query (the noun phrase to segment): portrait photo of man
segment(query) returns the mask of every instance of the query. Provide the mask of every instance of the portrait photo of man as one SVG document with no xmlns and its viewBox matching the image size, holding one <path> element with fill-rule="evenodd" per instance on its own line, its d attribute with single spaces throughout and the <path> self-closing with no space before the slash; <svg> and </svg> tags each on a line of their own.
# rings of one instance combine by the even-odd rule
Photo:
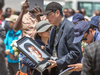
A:
<svg viewBox="0 0 100 75">
<path fill-rule="evenodd" d="M 31 53 L 37 60 L 38 61 L 42 61 L 43 59 L 42 55 L 39 50 L 36 49 L 33 45 L 29 43 L 25 43 L 24 46 L 24 47 L 29 53 L 30 51 L 30 55 Z"/>
</svg>

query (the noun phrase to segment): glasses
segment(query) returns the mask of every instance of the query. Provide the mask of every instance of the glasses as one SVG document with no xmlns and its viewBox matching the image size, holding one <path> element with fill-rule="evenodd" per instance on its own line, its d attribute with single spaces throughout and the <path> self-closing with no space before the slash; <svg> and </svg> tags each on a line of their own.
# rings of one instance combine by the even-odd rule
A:
<svg viewBox="0 0 100 75">
<path fill-rule="evenodd" d="M 50 28 L 45 31 L 47 32 L 51 30 L 51 26 Z"/>
<path fill-rule="evenodd" d="M 89 33 L 87 33 L 86 37 L 84 37 L 83 36 L 82 41 L 86 41 L 87 39 L 87 37 Z"/>
</svg>

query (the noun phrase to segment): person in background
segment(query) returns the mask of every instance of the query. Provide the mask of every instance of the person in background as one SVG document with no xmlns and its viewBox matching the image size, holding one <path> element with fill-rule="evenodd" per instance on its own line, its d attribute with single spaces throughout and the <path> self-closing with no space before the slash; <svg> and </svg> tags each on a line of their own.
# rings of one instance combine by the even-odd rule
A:
<svg viewBox="0 0 100 75">
<path fill-rule="evenodd" d="M 3 28 L 0 26 L 0 75 L 7 75 L 7 69 L 5 63 L 5 51 L 4 53 L 5 49 L 5 47 L 2 37 L 1 39 L 2 35 L 1 37 L 1 32 Z M 2 9 L 4 5 L 4 0 L 0 0 L 0 18 L 2 14 L 3 9 L 2 11 Z"/>
<path fill-rule="evenodd" d="M 86 11 L 83 7 L 81 10 L 82 14 L 86 20 L 87 18 L 88 20 L 89 22 L 90 20 L 90 18 L 86 15 Z"/>
<path fill-rule="evenodd" d="M 28 0 L 26 0 L 24 4 L 23 5 L 22 10 L 14 26 L 15 30 L 18 31 L 16 30 L 21 30 L 22 32 L 21 38 L 22 37 L 26 35 L 29 35 L 33 40 L 34 38 L 34 34 L 35 36 L 36 31 L 35 27 L 38 22 L 37 18 L 37 14 L 38 14 L 36 10 L 35 9 L 37 8 L 32 9 L 32 11 L 28 12 L 30 11 L 27 11 L 28 6 L 29 8 L 28 3 L 29 5 Z M 25 65 L 22 70 L 24 71 L 22 72 L 27 72 L 24 70 L 28 70 L 27 69 Z M 23 56 L 22 52 L 20 56 L 23 57 Z M 40 12 L 43 10 L 38 11 Z M 41 20 L 43 19 L 42 17 Z M 40 21 L 40 20 L 39 19 L 39 21 Z M 21 66 L 21 63 L 20 64 Z"/>
<path fill-rule="evenodd" d="M 98 24 L 99 28 L 99 33 L 100 31 L 100 18 L 99 16 L 99 20 Z"/>
<path fill-rule="evenodd" d="M 20 30 L 16 31 L 14 28 L 15 23 L 18 17 L 17 15 L 11 15 L 8 19 L 7 17 L 7 21 L 11 22 L 10 23 L 10 28 L 12 28 L 12 30 L 8 31 L 4 40 L 5 48 L 5 52 L 7 56 L 6 56 L 8 60 L 7 59 L 8 64 L 8 68 L 10 75 L 15 75 L 18 70 L 18 66 L 19 58 L 15 59 L 14 54 L 14 50 L 13 50 L 11 45 L 14 40 L 18 40 L 19 36 L 21 35 L 21 31 Z"/>
<path fill-rule="evenodd" d="M 14 14 L 19 16 L 20 15 L 20 11 L 15 11 Z"/>
<path fill-rule="evenodd" d="M 96 16 L 94 17 L 94 19 L 91 20 L 89 23 L 84 21 L 81 21 L 77 23 L 77 25 L 74 27 L 74 33 L 76 37 L 74 38 L 74 43 L 76 43 L 82 40 L 84 42 L 88 44 L 90 44 L 91 43 L 100 40 L 100 34 L 99 31 L 96 29 L 96 25 L 98 22 L 97 22 L 97 18 L 100 19 Z M 73 69 L 69 71 L 80 71 L 82 69 L 82 66 L 83 64 L 82 63 L 73 64 L 68 66 L 68 67 L 76 67 Z M 80 34 L 80 33 L 82 33 Z M 78 33 L 78 34 L 77 33 Z M 78 35 L 78 36 L 77 36 Z"/>
<path fill-rule="evenodd" d="M 76 10 L 75 13 L 81 13 L 82 14 L 81 10 Z"/>
<path fill-rule="evenodd" d="M 75 13 L 73 17 L 72 23 L 73 22 L 76 26 L 79 21 L 84 21 L 84 16 L 80 13 Z M 84 47 L 86 46 L 86 42 L 85 44 L 82 40 L 81 43 L 81 49 L 83 53 L 84 51 Z"/>
<path fill-rule="evenodd" d="M 2 22 L 1 24 L 2 28 L 4 28 L 7 34 L 7 31 L 11 30 L 10 26 L 9 28 L 9 23 L 10 22 L 6 21 L 7 15 L 6 14 L 2 14 L 1 18 Z"/>
<path fill-rule="evenodd" d="M 90 24 L 94 26 L 95 26 L 95 27 L 99 32 L 99 16 L 95 16 L 91 18 L 91 21 L 89 21 Z"/>
<path fill-rule="evenodd" d="M 82 21 L 84 21 L 84 16 L 80 13 L 75 13 L 73 16 L 72 22 L 73 22 L 76 26 L 77 22 Z"/>
<path fill-rule="evenodd" d="M 5 13 L 7 16 L 8 19 L 11 15 L 12 11 L 10 7 L 9 7 L 5 9 Z"/>
<path fill-rule="evenodd" d="M 63 13 L 64 17 L 67 18 L 68 18 L 68 8 L 64 8 Z"/>
<path fill-rule="evenodd" d="M 97 41 L 91 44 L 84 49 L 85 51 L 84 52 L 83 65 L 81 75 L 100 75 L 100 62 L 99 64 L 100 56 L 100 40 Z"/>
<path fill-rule="evenodd" d="M 51 26 L 47 21 L 40 21 L 36 26 L 37 33 L 36 33 L 34 37 L 36 42 L 41 46 L 45 46 L 48 45 L 48 40 L 50 32 Z M 34 69 L 34 71 L 33 75 L 41 75 L 40 72 L 38 72 L 35 68 L 35 64 L 33 64 L 33 62 L 29 60 L 26 56 L 24 56 L 21 62 L 28 67 L 31 68 L 32 72 Z M 49 73 L 47 69 L 46 71 L 44 71 L 42 75 L 49 75 Z"/>
<path fill-rule="evenodd" d="M 15 29 L 17 30 L 21 30 L 22 32 L 22 36 L 29 35 L 33 40 L 34 38 L 34 36 L 36 32 L 35 27 L 37 23 L 41 20 L 45 20 L 44 16 L 39 19 L 37 18 L 39 17 L 41 17 L 37 14 L 43 11 L 39 8 L 39 11 L 38 11 L 34 9 L 38 9 L 36 7 L 31 10 L 33 11 L 28 12 L 30 11 L 27 11 L 28 6 L 29 8 L 28 3 L 29 5 L 28 0 L 26 0 L 24 4 L 23 3 L 23 8 L 20 14 L 18 19 L 15 24 Z"/>
<path fill-rule="evenodd" d="M 74 9 L 69 9 L 68 12 L 68 18 L 67 19 L 72 22 L 73 16 L 75 13 Z"/>
<path fill-rule="evenodd" d="M 94 15 L 95 16 L 100 16 L 100 11 L 99 10 L 95 10 Z"/>
</svg>

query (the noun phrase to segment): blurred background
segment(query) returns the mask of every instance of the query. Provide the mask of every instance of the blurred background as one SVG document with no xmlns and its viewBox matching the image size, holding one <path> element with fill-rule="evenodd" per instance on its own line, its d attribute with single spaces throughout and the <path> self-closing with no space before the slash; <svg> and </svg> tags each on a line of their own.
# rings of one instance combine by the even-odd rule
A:
<svg viewBox="0 0 100 75">
<path fill-rule="evenodd" d="M 95 10 L 100 10 L 100 0 L 44 0 L 43 5 L 44 3 L 44 10 L 46 6 L 49 2 L 54 1 L 58 2 L 63 6 L 63 10 L 65 8 L 71 9 L 69 8 L 73 8 L 75 10 L 80 10 L 81 8 L 85 8 L 87 12 L 86 13 L 87 16 L 91 17 L 93 14 Z M 5 0 L 5 5 L 3 9 L 4 10 L 6 9 L 4 8 L 10 7 L 14 10 L 19 11 L 21 11 L 22 5 L 25 0 Z M 39 1 L 41 0 L 37 0 Z"/>
</svg>

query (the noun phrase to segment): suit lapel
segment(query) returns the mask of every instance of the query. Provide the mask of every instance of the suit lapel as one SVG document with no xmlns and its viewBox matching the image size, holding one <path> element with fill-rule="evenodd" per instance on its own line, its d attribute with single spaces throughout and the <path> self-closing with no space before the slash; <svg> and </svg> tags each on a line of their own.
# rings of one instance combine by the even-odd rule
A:
<svg viewBox="0 0 100 75">
<path fill-rule="evenodd" d="M 50 33 L 50 41 L 48 42 L 51 42 L 52 45 L 54 41 L 54 39 L 56 32 L 54 28 L 54 26 L 53 26 Z M 53 42 L 52 40 L 53 38 Z"/>
<path fill-rule="evenodd" d="M 62 36 L 63 32 L 63 28 L 65 24 L 64 23 L 65 17 L 64 19 L 59 30 L 57 39 L 56 44 L 57 47 L 57 43 L 58 44 L 60 39 Z"/>
</svg>

